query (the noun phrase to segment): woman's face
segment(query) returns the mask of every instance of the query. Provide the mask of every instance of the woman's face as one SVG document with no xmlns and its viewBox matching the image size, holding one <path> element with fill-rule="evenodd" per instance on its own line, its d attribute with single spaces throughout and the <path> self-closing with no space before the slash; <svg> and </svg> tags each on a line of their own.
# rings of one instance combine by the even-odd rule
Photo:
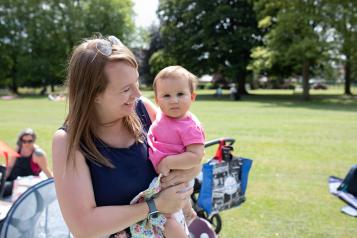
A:
<svg viewBox="0 0 357 238">
<path fill-rule="evenodd" d="M 95 100 L 96 104 L 96 109 L 99 117 L 100 123 L 108 123 L 119 119 L 129 115 L 134 111 L 135 107 L 135 101 L 140 95 L 138 77 L 139 79 L 139 75 L 136 69 L 127 63 L 123 62 L 110 62 L 105 66 L 104 71 L 108 79 L 108 83 L 106 88 L 103 93 L 97 96 Z"/>
<path fill-rule="evenodd" d="M 24 135 L 21 139 L 22 148 L 30 149 L 33 148 L 34 143 L 34 139 L 32 135 Z"/>
</svg>

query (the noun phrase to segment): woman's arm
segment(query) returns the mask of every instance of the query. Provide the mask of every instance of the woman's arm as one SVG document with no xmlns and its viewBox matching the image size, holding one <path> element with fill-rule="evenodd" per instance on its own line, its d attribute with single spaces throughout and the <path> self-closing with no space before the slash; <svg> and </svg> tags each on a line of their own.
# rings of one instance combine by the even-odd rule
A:
<svg viewBox="0 0 357 238">
<path fill-rule="evenodd" d="M 55 133 L 53 140 L 53 164 L 56 192 L 63 216 L 72 233 L 77 237 L 98 237 L 111 234 L 117 232 L 126 228 L 133 224 L 146 218 L 149 211 L 148 207 L 146 203 L 141 203 L 133 205 L 119 206 L 107 206 L 97 207 L 95 201 L 89 169 L 82 154 L 77 151 L 75 155 L 76 164 L 66 164 L 67 138 L 66 132 L 60 130 Z M 184 187 L 184 183 L 164 191 L 154 200 L 159 211 L 163 213 L 172 213 L 180 209 L 184 204 L 184 199 L 189 197 L 189 192 L 182 194 L 177 192 Z"/>
<path fill-rule="evenodd" d="M 47 158 L 46 155 L 41 149 L 37 148 L 36 148 L 34 153 L 33 156 L 33 161 L 37 164 L 38 164 L 41 169 L 46 175 L 48 178 L 52 178 L 53 176 L 52 171 L 49 169 L 48 164 Z"/>
</svg>

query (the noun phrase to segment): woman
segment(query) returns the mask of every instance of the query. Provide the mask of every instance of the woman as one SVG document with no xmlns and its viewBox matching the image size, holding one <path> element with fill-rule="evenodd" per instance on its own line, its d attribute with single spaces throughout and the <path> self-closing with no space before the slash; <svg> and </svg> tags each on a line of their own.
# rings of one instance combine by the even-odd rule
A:
<svg viewBox="0 0 357 238">
<path fill-rule="evenodd" d="M 38 176 L 42 170 L 49 178 L 53 176 L 52 173 L 48 167 L 47 159 L 45 154 L 43 150 L 39 146 L 35 144 L 36 138 L 36 134 L 31 128 L 27 128 L 20 132 L 17 141 L 17 146 L 16 150 L 20 155 L 20 157 L 14 157 L 10 158 L 6 173 L 7 177 L 7 181 L 11 181 L 15 180 L 19 176 L 29 176 L 31 175 Z"/>
<path fill-rule="evenodd" d="M 129 206 L 130 201 L 140 192 L 146 189 L 153 178 L 157 176 L 151 163 L 148 159 L 147 146 L 145 135 L 151 121 L 155 117 L 156 109 L 148 100 L 140 97 L 138 78 L 137 63 L 132 52 L 116 38 L 111 36 L 107 39 L 97 38 L 87 40 L 75 48 L 69 62 L 67 78 L 68 90 L 69 111 L 63 128 L 56 132 L 53 139 L 53 165 L 56 190 L 62 213 L 67 224 L 75 237 L 107 237 L 125 229 L 131 225 L 145 219 L 148 215 L 156 212 L 167 213 L 174 213 L 183 207 L 184 201 L 188 199 L 192 190 L 182 193 L 177 193 L 199 172 L 200 167 L 185 171 L 174 171 L 162 180 L 162 187 L 166 188 L 155 199 Z"/>
</svg>

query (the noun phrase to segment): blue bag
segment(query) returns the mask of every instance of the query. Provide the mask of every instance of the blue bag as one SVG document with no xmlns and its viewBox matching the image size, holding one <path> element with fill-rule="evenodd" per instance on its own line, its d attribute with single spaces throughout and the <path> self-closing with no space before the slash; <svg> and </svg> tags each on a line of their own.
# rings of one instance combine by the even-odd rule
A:
<svg viewBox="0 0 357 238">
<path fill-rule="evenodd" d="M 227 159 L 221 160 L 217 160 L 217 155 L 216 157 L 203 165 L 202 171 L 203 177 L 200 192 L 198 198 L 198 205 L 205 210 L 209 216 L 220 211 L 236 207 L 245 201 L 245 194 L 247 186 L 249 172 L 252 165 L 252 160 L 245 158 L 231 156 Z M 223 152 L 223 158 L 224 156 L 224 150 Z"/>
</svg>

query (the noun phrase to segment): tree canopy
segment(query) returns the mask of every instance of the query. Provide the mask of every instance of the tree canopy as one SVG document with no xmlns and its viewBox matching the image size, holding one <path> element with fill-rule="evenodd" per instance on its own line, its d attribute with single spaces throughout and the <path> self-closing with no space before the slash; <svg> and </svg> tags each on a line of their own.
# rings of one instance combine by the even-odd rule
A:
<svg viewBox="0 0 357 238">
<path fill-rule="evenodd" d="M 219 73 L 230 79 L 239 83 L 239 93 L 246 93 L 244 86 L 247 73 L 246 67 L 250 59 L 250 49 L 258 44 L 260 33 L 258 29 L 255 15 L 252 4 L 247 0 L 231 0 L 227 1 L 215 0 L 209 1 L 199 0 L 195 1 L 187 0 L 161 0 L 159 5 L 158 14 L 160 20 L 162 37 L 165 55 L 199 75 L 207 73 Z"/>
<path fill-rule="evenodd" d="M 325 0 L 322 12 L 326 17 L 326 24 L 335 34 L 334 41 L 338 44 L 334 44 L 337 50 L 343 57 L 345 75 L 344 76 L 345 82 L 345 86 L 344 93 L 350 95 L 352 94 L 350 87 L 351 87 L 351 78 L 353 75 L 356 76 L 357 66 L 356 51 L 357 53 L 357 2 L 348 0 Z"/>
<path fill-rule="evenodd" d="M 80 39 L 91 36 L 96 33 L 100 32 L 104 35 L 116 35 L 125 42 L 130 38 L 134 28 L 132 2 L 131 0 L 90 0 L 86 1 L 72 0 L 55 0 L 51 1 L 47 0 L 2 0 L 0 4 L 0 48 L 2 53 L 0 56 L 0 86 L 10 86 L 12 91 L 16 93 L 19 86 L 42 86 L 62 84 L 68 56 L 74 46 L 79 43 Z"/>
<path fill-rule="evenodd" d="M 252 56 L 253 60 L 248 67 L 257 73 L 264 72 L 271 75 L 277 75 L 283 78 L 293 75 L 303 75 L 303 99 L 309 100 L 309 80 L 311 73 L 315 72 L 322 67 L 329 68 L 330 62 L 335 60 L 339 56 L 344 56 L 345 80 L 345 93 L 350 95 L 350 76 L 353 71 L 354 56 L 356 51 L 356 46 L 352 42 L 356 42 L 357 22 L 357 2 L 350 1 L 320 0 L 288 1 L 290 0 L 255 0 L 254 5 L 259 21 L 259 27 L 263 29 L 264 34 L 263 45 L 252 49 Z"/>
<path fill-rule="evenodd" d="M 133 0 L 89 0 L 85 1 L 75 0 L 1 0 L 0 6 L 0 88 L 9 87 L 16 93 L 19 86 L 45 87 L 63 84 L 67 59 L 72 49 L 82 39 L 98 33 L 117 36 L 137 53 L 141 65 L 140 72 L 146 83 L 150 83 L 155 74 L 163 67 L 174 64 L 180 64 L 197 75 L 210 74 L 222 75 L 227 81 L 238 83 L 238 94 L 247 94 L 245 84 L 250 75 L 265 75 L 282 83 L 288 78 L 293 76 L 302 77 L 303 99 L 309 99 L 309 79 L 316 74 L 324 74 L 333 80 L 342 68 L 346 94 L 351 94 L 351 84 L 357 75 L 357 2 L 348 0 L 303 0 L 299 1 L 277 0 L 160 0 L 157 12 L 160 22 L 159 26 L 153 26 L 148 30 L 134 27 Z"/>
</svg>

